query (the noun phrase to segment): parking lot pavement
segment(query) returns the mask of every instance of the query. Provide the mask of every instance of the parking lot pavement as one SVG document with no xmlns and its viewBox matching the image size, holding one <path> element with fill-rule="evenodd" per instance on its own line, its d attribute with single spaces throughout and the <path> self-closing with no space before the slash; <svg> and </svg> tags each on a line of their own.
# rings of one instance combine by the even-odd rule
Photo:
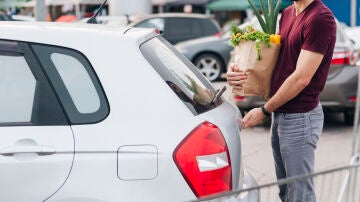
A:
<svg viewBox="0 0 360 202">
<path fill-rule="evenodd" d="M 271 146 L 270 143 L 270 130 L 269 126 L 261 126 L 243 130 L 241 134 L 243 161 L 244 165 L 257 180 L 259 184 L 275 181 L 276 180 Z M 319 140 L 317 149 L 315 153 L 316 157 L 315 171 L 320 171 L 349 164 L 352 150 L 352 139 L 353 141 L 352 127 L 346 126 L 342 126 L 341 120 L 335 121 L 337 120 L 329 120 L 338 126 L 326 124 L 322 135 Z M 330 117 L 330 119 L 337 118 L 335 117 Z"/>
<path fill-rule="evenodd" d="M 325 114 L 325 124 L 324 129 L 317 146 L 316 155 L 315 171 L 320 171 L 340 166 L 346 165 L 349 163 L 352 151 L 353 141 L 353 129 L 351 126 L 347 126 L 343 123 L 342 118 L 339 114 Z M 260 185 L 268 182 L 272 182 L 276 180 L 271 146 L 270 143 L 270 127 L 268 122 L 262 125 L 252 128 L 246 129 L 241 132 L 242 154 L 243 164 L 255 178 Z M 224 98 L 231 100 L 231 90 L 229 87 L 224 94 Z M 223 81 L 213 83 L 216 88 L 219 88 L 227 83 Z"/>
</svg>

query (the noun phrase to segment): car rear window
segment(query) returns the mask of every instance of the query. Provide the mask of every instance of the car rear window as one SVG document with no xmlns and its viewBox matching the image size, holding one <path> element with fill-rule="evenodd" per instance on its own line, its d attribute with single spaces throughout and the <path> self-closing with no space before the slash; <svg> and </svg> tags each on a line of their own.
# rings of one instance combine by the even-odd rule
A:
<svg viewBox="0 0 360 202">
<path fill-rule="evenodd" d="M 206 19 L 182 18 L 168 18 L 166 23 L 166 27 L 167 26 L 165 31 L 167 35 L 187 35 L 195 37 L 199 37 L 213 35 L 221 31 L 220 27 L 217 26 L 216 22 L 210 19 Z"/>
<path fill-rule="evenodd" d="M 203 19 L 202 21 L 203 27 L 202 25 L 203 30 L 205 33 L 205 35 L 213 35 L 215 33 L 221 32 L 221 29 L 217 22 L 213 19 Z"/>
<path fill-rule="evenodd" d="M 191 25 L 195 23 L 189 18 L 168 18 L 166 24 L 166 29 L 165 31 L 168 36 L 175 35 L 193 35 L 193 31 L 192 30 L 194 26 Z"/>
<path fill-rule="evenodd" d="M 148 41 L 141 45 L 140 50 L 144 56 L 174 92 L 192 112 L 195 115 L 211 110 L 223 102 L 222 98 L 212 102 L 215 93 L 214 89 L 210 83 L 198 70 L 192 63 L 181 54 L 170 44 L 160 36 Z"/>
</svg>

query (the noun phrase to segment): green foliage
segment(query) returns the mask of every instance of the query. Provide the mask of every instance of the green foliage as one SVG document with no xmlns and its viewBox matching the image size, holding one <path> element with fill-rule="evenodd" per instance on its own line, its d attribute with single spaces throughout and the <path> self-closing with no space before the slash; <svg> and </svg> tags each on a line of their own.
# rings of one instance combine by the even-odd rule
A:
<svg viewBox="0 0 360 202">
<path fill-rule="evenodd" d="M 247 0 L 254 11 L 257 18 L 264 32 L 268 34 L 275 34 L 276 30 L 277 21 L 278 15 L 280 9 L 281 3 L 282 0 L 277 0 L 277 2 L 274 1 L 276 0 L 268 0 L 267 7 L 266 6 L 264 0 L 257 0 L 260 1 L 261 6 L 260 11 L 256 8 L 254 4 L 254 0 Z M 264 17 L 261 16 L 261 12 L 262 13 Z"/>
<path fill-rule="evenodd" d="M 233 35 L 235 35 L 239 33 L 243 34 L 244 31 L 242 30 L 237 26 L 233 23 L 231 26 L 230 30 Z"/>
<path fill-rule="evenodd" d="M 232 25 L 231 30 L 230 44 L 234 47 L 238 45 L 240 42 L 245 41 L 255 41 L 256 43 L 256 49 L 258 53 L 258 60 L 262 60 L 261 59 L 260 43 L 266 43 L 264 44 L 268 47 L 272 46 L 270 44 L 270 35 L 259 30 L 256 30 L 251 27 L 253 26 L 248 26 L 245 31 L 241 30 L 241 29 L 234 25 Z"/>
</svg>

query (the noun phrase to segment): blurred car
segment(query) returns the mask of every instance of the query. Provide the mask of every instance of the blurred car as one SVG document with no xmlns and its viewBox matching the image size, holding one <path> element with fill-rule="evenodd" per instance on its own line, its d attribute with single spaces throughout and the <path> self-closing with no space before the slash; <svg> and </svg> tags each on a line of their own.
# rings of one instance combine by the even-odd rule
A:
<svg viewBox="0 0 360 202">
<path fill-rule="evenodd" d="M 359 50 L 359 56 L 360 54 L 360 27 L 344 27 L 345 32 L 352 42 L 353 42 L 355 49 Z M 360 66 L 360 56 L 356 63 L 357 66 Z"/>
<path fill-rule="evenodd" d="M 221 36 L 211 36 L 190 40 L 184 42 L 178 43 L 175 47 L 191 61 L 200 71 L 205 77 L 211 81 L 218 80 L 221 76 L 221 74 L 226 72 L 226 65 L 230 58 L 230 53 L 233 48 L 229 43 L 230 33 L 228 32 Z"/>
<path fill-rule="evenodd" d="M 163 37 L 173 44 L 177 44 L 179 42 L 191 39 L 214 35 L 219 37 L 222 33 L 221 29 L 217 21 L 210 16 L 201 14 L 195 14 L 173 13 L 163 13 L 161 14 L 154 14 L 147 17 L 138 21 L 133 22 L 128 26 L 136 27 L 157 28 L 163 35 Z"/>
<path fill-rule="evenodd" d="M 118 26 L 125 26 L 132 22 L 135 18 L 132 16 L 127 16 L 123 15 L 125 16 L 96 16 L 97 24 L 102 24 Z M 85 23 L 91 18 L 84 18 L 79 21 L 80 22 Z"/>
<path fill-rule="evenodd" d="M 216 91 L 206 78 L 177 50 L 153 29 L 105 26 L 96 24 L 66 23 L 62 24 L 39 22 L 0 22 L 0 45 L 0 94 L 1 98 L 0 113 L 0 188 L 2 201 L 152 201 L 191 201 L 211 195 L 255 186 L 256 182 L 244 168 L 241 160 L 240 123 L 241 114 L 238 109 L 222 97 L 220 92 Z M 221 197 L 218 201 L 247 201 L 247 195 Z"/>
<path fill-rule="evenodd" d="M 7 21 L 11 20 L 11 17 L 8 15 L 6 11 L 0 9 L 0 21 Z"/>
<path fill-rule="evenodd" d="M 348 37 L 352 40 L 356 47 L 358 47 L 359 50 L 360 48 L 360 26 L 357 26 L 353 27 L 344 27 L 344 30 Z"/>
<path fill-rule="evenodd" d="M 350 39 L 355 41 L 358 44 L 360 44 L 360 27 L 358 26 L 354 26 L 356 27 L 345 27 L 344 30 L 347 35 Z"/>
<path fill-rule="evenodd" d="M 10 20 L 15 21 L 29 21 L 33 22 L 37 20 L 35 18 L 31 16 L 19 15 L 11 15 L 10 18 Z"/>
<path fill-rule="evenodd" d="M 32 22 L 37 20 L 35 18 L 31 16 L 17 15 L 13 14 L 15 15 L 8 15 L 5 13 L 0 11 L 0 21 L 32 21 Z"/>
<path fill-rule="evenodd" d="M 325 86 L 320 96 L 320 101 L 323 107 L 324 112 L 341 112 L 344 116 L 344 122 L 348 125 L 352 125 L 354 121 L 354 112 L 357 95 L 358 66 L 356 65 L 359 59 L 359 49 L 350 39 L 345 33 L 343 28 L 337 20 L 337 38 L 334 50 L 333 57 Z M 241 109 L 243 113 L 255 107 L 258 107 L 266 103 L 261 97 L 251 96 L 247 97 L 234 95 L 234 100 L 237 106 Z M 230 60 L 233 61 L 233 54 Z M 231 64 L 229 61 L 228 65 Z"/>
<path fill-rule="evenodd" d="M 211 81 L 218 80 L 221 76 L 222 73 L 226 73 L 227 69 L 227 65 L 230 59 L 230 53 L 233 49 L 229 42 L 230 38 L 230 30 L 221 36 L 212 36 L 204 37 L 196 39 L 189 40 L 176 44 L 175 47 L 191 61 L 192 61 L 195 66 L 197 66 L 201 73 Z M 242 24 L 238 28 L 244 29 L 255 21 L 255 17 L 250 21 Z"/>
</svg>

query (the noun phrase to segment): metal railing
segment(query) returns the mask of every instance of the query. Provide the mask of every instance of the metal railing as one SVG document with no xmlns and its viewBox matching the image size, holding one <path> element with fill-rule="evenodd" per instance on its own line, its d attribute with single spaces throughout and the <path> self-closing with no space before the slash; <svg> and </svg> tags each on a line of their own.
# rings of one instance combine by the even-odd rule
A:
<svg viewBox="0 0 360 202">
<path fill-rule="evenodd" d="M 278 181 L 244 189 L 236 191 L 227 192 L 209 197 L 200 199 L 197 201 L 209 201 L 216 200 L 230 196 L 235 196 L 238 198 L 246 198 L 244 196 L 255 196 L 250 192 L 257 192 L 256 198 L 252 198 L 246 197 L 249 202 L 257 201 L 259 197 L 261 202 L 281 202 L 279 195 L 279 186 L 292 184 L 311 179 L 313 179 L 316 198 L 316 202 L 360 202 L 360 165 L 359 156 L 355 156 L 350 165 L 319 172 L 312 174 L 299 176 L 283 179 Z M 304 196 L 297 197 L 295 192 L 294 194 L 299 202 L 307 202 Z M 292 202 L 296 200 L 289 199 L 288 201 Z"/>
<path fill-rule="evenodd" d="M 360 201 L 360 184 L 359 180 L 360 176 L 359 170 L 360 160 L 360 155 L 359 153 L 354 155 L 353 156 L 351 160 L 351 165 L 357 166 L 359 166 L 354 169 L 349 170 L 344 181 L 341 193 L 340 194 L 338 200 L 338 202 L 345 202 Z"/>
</svg>

